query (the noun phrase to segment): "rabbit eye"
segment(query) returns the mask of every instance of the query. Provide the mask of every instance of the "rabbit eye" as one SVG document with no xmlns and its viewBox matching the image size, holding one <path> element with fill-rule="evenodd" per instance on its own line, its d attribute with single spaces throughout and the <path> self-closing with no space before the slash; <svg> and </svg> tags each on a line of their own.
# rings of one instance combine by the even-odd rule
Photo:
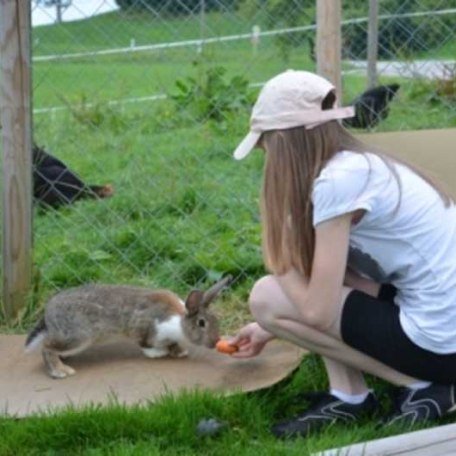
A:
<svg viewBox="0 0 456 456">
<path fill-rule="evenodd" d="M 199 319 L 197 323 L 198 326 L 201 327 L 205 327 L 206 322 L 205 321 L 204 319 Z"/>
</svg>

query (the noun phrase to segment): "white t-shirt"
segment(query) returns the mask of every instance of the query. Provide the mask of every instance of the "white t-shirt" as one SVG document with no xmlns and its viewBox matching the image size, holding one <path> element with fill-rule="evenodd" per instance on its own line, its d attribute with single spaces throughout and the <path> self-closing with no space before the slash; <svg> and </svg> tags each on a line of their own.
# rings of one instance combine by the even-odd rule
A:
<svg viewBox="0 0 456 456">
<path fill-rule="evenodd" d="M 351 228 L 348 266 L 380 283 L 390 283 L 399 289 L 394 301 L 400 308 L 400 322 L 405 333 L 418 346 L 436 353 L 456 353 L 456 206 L 446 208 L 435 190 L 421 178 L 405 166 L 395 163 L 395 167 L 401 182 L 401 199 L 398 207 L 399 187 L 391 172 L 380 157 L 370 153 L 362 154 L 346 151 L 339 153 L 329 161 L 315 181 L 313 188 L 313 225 L 349 212 L 361 209 L 366 211 L 360 222 Z"/>
</svg>

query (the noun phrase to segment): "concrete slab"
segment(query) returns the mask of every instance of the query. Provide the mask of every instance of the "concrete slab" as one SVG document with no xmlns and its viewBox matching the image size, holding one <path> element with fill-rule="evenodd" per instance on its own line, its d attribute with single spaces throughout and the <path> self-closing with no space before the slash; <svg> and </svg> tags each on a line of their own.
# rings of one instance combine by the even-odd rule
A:
<svg viewBox="0 0 456 456">
<path fill-rule="evenodd" d="M 350 446 L 325 451 L 313 456 L 397 456 L 401 455 L 414 456 L 452 456 L 456 454 L 456 423 L 443 426 L 437 427 L 366 442 Z"/>
<path fill-rule="evenodd" d="M 366 143 L 374 145 L 399 158 L 405 159 L 418 166 L 443 182 L 450 192 L 456 197 L 456 128 L 451 129 L 442 129 L 396 132 L 360 134 L 356 136 Z M 427 115 L 424 113 L 417 113 L 417 115 Z"/>
<path fill-rule="evenodd" d="M 183 390 L 208 389 L 224 393 L 231 393 L 235 391 L 252 391 L 272 385 L 282 379 L 298 366 L 305 351 L 284 342 L 274 341 L 269 344 L 261 355 L 252 360 L 238 360 L 210 349 L 193 349 L 189 358 L 175 359 L 150 359 L 144 357 L 138 347 L 127 341 L 92 348 L 76 356 L 67 359 L 67 363 L 77 370 L 76 375 L 62 380 L 50 379 L 45 372 L 40 353 L 26 355 L 23 351 L 25 336 L 19 335 L 0 335 L 0 414 L 20 417 L 43 411 L 51 411 L 69 404 L 79 407 L 92 403 L 105 405 L 114 399 L 123 404 L 139 404 L 156 399 L 165 393 L 175 393 Z"/>
<path fill-rule="evenodd" d="M 451 76 L 451 70 L 456 65 L 456 61 L 453 59 L 440 60 L 432 59 L 426 60 L 398 61 L 377 61 L 377 70 L 379 75 L 384 76 L 395 76 L 405 78 L 412 78 L 437 79 L 448 80 Z M 353 67 L 357 69 L 359 73 L 367 73 L 367 61 L 355 61 L 351 60 L 347 62 Z M 346 73 L 354 71 L 348 70 Z"/>
</svg>

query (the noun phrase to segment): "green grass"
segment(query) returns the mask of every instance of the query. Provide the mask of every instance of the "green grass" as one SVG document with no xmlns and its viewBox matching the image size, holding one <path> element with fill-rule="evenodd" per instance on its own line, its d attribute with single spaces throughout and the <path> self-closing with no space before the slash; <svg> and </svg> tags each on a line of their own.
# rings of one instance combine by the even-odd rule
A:
<svg viewBox="0 0 456 456">
<path fill-rule="evenodd" d="M 379 418 L 364 420 L 356 426 L 337 425 L 304 439 L 286 442 L 274 439 L 269 431 L 271 424 L 302 411 L 308 404 L 298 397 L 301 392 L 326 388 L 326 382 L 320 361 L 315 356 L 307 356 L 294 375 L 271 388 L 258 392 L 224 397 L 214 393 L 199 391 L 190 391 L 175 395 L 167 395 L 155 403 L 140 407 L 124 407 L 115 403 L 106 407 L 91 406 L 80 410 L 70 408 L 63 412 L 46 416 L 34 416 L 19 420 L 0 418 L 0 452 L 1 456 L 26 455 L 174 455 L 271 455 L 307 455 L 323 450 L 399 433 L 400 428 L 375 428 Z M 227 427 L 218 437 L 199 437 L 195 431 L 199 420 L 214 418 L 226 423 Z M 387 390 L 385 385 L 377 383 L 377 389 L 381 395 L 383 407 L 388 408 Z"/>
<path fill-rule="evenodd" d="M 259 157 L 242 166 L 232 160 L 230 152 L 234 145 L 233 138 L 213 133 L 212 127 L 206 126 L 157 131 L 143 120 L 138 122 L 137 114 L 110 113 L 97 128 L 79 124 L 64 115 L 58 131 L 55 122 L 46 123 L 46 117 L 36 138 L 39 144 L 47 137 L 65 137 L 65 145 L 58 154 L 68 165 L 93 182 L 112 182 L 117 192 L 112 199 L 101 201 L 86 201 L 58 211 L 37 211 L 35 218 L 35 267 L 37 275 L 35 302 L 42 303 L 48 295 L 58 289 L 90 281 L 131 283 L 170 288 L 184 294 L 195 285 L 206 285 L 223 274 L 230 273 L 238 278 L 238 295 L 231 296 L 229 310 L 234 305 L 241 306 L 254 277 L 262 274 L 258 219 L 256 202 L 261 170 Z M 111 125 L 123 125 L 119 131 Z M 153 110 L 149 116 L 158 116 Z M 221 303 L 221 312 L 227 311 Z M 72 122 L 73 128 L 65 129 Z"/>
<path fill-rule="evenodd" d="M 167 93 L 173 89 L 176 79 L 195 74 L 194 62 L 200 61 L 207 65 L 226 67 L 228 75 L 242 75 L 252 82 L 263 82 L 287 67 L 304 67 L 311 71 L 315 66 L 307 56 L 307 48 L 303 47 L 294 49 L 289 60 L 285 61 L 276 48 L 270 43 L 265 43 L 263 51 L 255 56 L 248 43 L 241 42 L 208 45 L 204 50 L 204 56 L 199 56 L 193 48 L 166 51 L 165 55 L 155 51 L 71 60 L 66 60 L 59 62 L 38 62 L 34 64 L 35 108 L 49 107 L 63 104 L 63 99 L 73 103 L 84 96 L 88 99 L 115 100 L 147 96 L 163 93 Z"/>
<path fill-rule="evenodd" d="M 423 52 L 422 58 L 446 59 L 453 60 L 455 59 L 456 51 L 456 43 L 454 37 L 449 33 L 444 43 L 431 53 L 427 52 Z"/>
<path fill-rule="evenodd" d="M 56 26 L 44 26 L 33 28 L 33 52 L 35 56 L 42 55 L 62 54 L 116 48 L 129 47 L 133 38 L 137 46 L 159 43 L 182 41 L 218 36 L 233 35 L 251 32 L 252 24 L 236 14 L 224 14 L 212 13 L 206 14 L 205 24 L 201 30 L 200 19 L 198 15 L 191 17 L 156 17 L 151 14 L 126 14 L 120 11 L 100 15 L 84 21 L 77 21 Z"/>
<path fill-rule="evenodd" d="M 147 96 L 167 92 L 173 88 L 175 80 L 194 73 L 193 62 L 202 59 L 194 46 L 163 50 L 92 57 L 88 56 L 74 59 L 34 63 L 34 108 L 58 106 L 68 102 L 73 103 L 82 98 L 101 101 Z M 199 17 L 158 19 L 145 15 L 124 15 L 120 11 L 102 15 L 86 21 L 81 21 L 54 26 L 37 27 L 33 29 L 33 56 L 76 53 L 123 47 L 129 47 L 132 37 L 138 46 L 143 45 L 197 39 L 203 36 L 207 38 L 251 32 L 252 25 L 240 17 L 232 14 L 223 15 L 214 13 L 208 14 L 202 36 Z M 249 40 L 207 44 L 204 48 L 203 61 L 226 67 L 228 75 L 243 75 L 253 82 L 262 82 L 287 67 L 304 67 L 312 71 L 315 66 L 310 59 L 307 45 L 295 48 L 287 59 L 275 45 L 274 39 L 265 37 L 262 41 L 257 52 L 253 51 Z"/>
</svg>

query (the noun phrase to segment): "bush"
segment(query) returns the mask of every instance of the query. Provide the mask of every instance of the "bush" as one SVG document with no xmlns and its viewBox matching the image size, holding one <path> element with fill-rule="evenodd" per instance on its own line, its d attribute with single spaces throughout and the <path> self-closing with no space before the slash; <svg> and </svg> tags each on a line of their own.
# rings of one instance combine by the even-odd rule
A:
<svg viewBox="0 0 456 456">
<path fill-rule="evenodd" d="M 198 67 L 199 63 L 196 63 L 197 71 L 196 77 L 189 77 L 177 80 L 175 84 L 177 91 L 169 96 L 175 103 L 178 111 L 186 110 L 190 115 L 192 119 L 202 121 L 211 119 L 217 121 L 224 121 L 226 115 L 243 110 L 253 104 L 254 99 L 247 80 L 240 76 L 233 76 L 230 80 L 226 80 L 225 76 L 226 70 L 224 67 L 210 67 L 206 69 Z"/>
<path fill-rule="evenodd" d="M 278 29 L 303 26 L 315 23 L 315 0 L 242 0 L 239 5 L 240 15 L 250 20 L 254 20 L 263 26 L 267 29 Z M 312 29 L 311 31 L 296 32 L 278 35 L 274 38 L 274 42 L 285 61 L 289 59 L 290 51 L 294 48 L 303 45 L 308 45 L 312 53 L 314 46 L 314 37 L 315 33 Z"/>
<path fill-rule="evenodd" d="M 450 0 L 438 2 L 434 0 L 381 0 L 380 5 L 380 15 L 389 14 L 398 16 L 379 21 L 379 46 L 378 51 L 379 57 L 385 59 L 409 56 L 434 49 L 446 41 L 454 29 L 454 15 L 450 14 L 437 16 L 432 14 L 433 11 L 444 8 L 456 8 L 456 0 Z M 300 26 L 315 23 L 315 0 L 242 0 L 240 4 L 240 12 L 246 18 L 261 22 L 267 28 L 275 29 Z M 367 50 L 367 21 L 357 24 L 343 25 L 343 53 L 345 58 L 358 59 L 365 59 Z M 307 41 L 313 42 L 314 31 L 309 32 L 293 33 L 277 36 L 276 42 L 281 51 L 286 57 L 292 47 L 301 45 Z M 368 16 L 369 4 L 366 0 L 343 0 L 343 19 L 346 20 Z M 429 15 L 414 17 L 399 17 L 403 14 L 419 12 L 428 11 Z"/>
<path fill-rule="evenodd" d="M 182 15 L 190 15 L 199 12 L 202 4 L 201 0 L 182 0 L 178 1 L 172 0 L 116 0 L 117 5 L 123 10 L 130 11 L 150 11 L 157 12 L 161 14 Z M 237 0 L 205 0 L 204 5 L 206 11 L 223 10 L 231 10 L 236 6 Z"/>
<path fill-rule="evenodd" d="M 438 2 L 434 0 L 381 0 L 379 15 L 394 15 L 390 18 L 379 20 L 379 30 L 378 37 L 379 41 L 378 54 L 380 58 L 387 59 L 401 57 L 408 57 L 434 49 L 444 43 L 448 38 L 448 33 L 454 29 L 454 16 L 450 14 L 437 16 L 432 14 L 434 10 L 456 8 L 456 0 L 450 0 Z M 355 59 L 367 59 L 367 22 L 343 26 L 343 43 L 344 57 Z M 344 8 L 344 20 L 368 16 L 368 2 L 361 2 L 357 0 L 349 0 Z M 412 17 L 401 17 L 404 13 L 429 12 L 429 15 Z"/>
</svg>

